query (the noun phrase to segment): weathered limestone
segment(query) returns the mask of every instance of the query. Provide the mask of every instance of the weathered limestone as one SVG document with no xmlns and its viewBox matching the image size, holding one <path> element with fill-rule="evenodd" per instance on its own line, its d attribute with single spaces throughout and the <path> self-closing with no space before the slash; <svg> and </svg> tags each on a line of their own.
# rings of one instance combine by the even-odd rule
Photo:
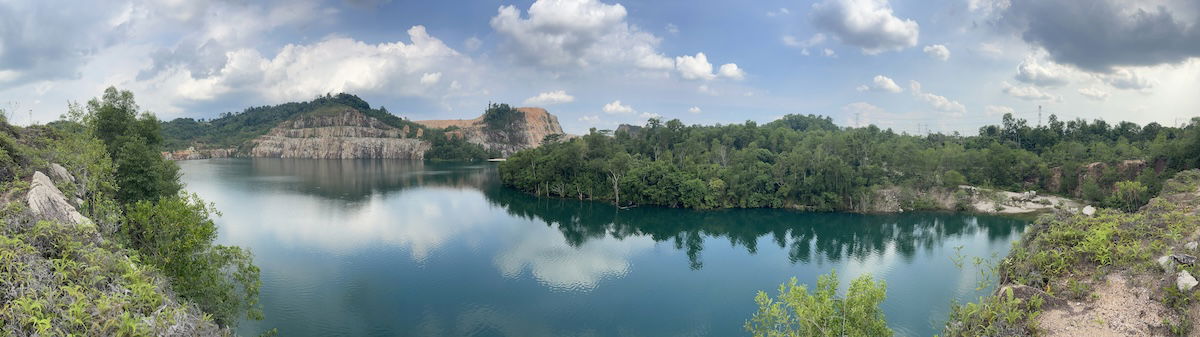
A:
<svg viewBox="0 0 1200 337">
<path fill-rule="evenodd" d="M 347 108 L 336 113 L 304 116 L 282 123 L 267 134 L 251 141 L 252 146 L 248 156 L 255 157 L 345 159 L 374 158 L 420 160 L 424 158 L 424 153 L 430 148 L 430 144 L 416 138 L 407 138 L 410 130 L 392 127 L 353 109 Z"/>
<path fill-rule="evenodd" d="M 1177 278 L 1176 283 L 1178 290 L 1183 291 L 1189 291 L 1193 288 L 1198 284 L 1200 284 L 1200 282 L 1195 278 L 1186 270 L 1182 270 L 1177 274 Z"/>
<path fill-rule="evenodd" d="M 74 208 L 57 188 L 47 175 L 37 170 L 34 174 L 30 189 L 27 195 L 27 201 L 31 211 L 37 219 L 57 221 L 65 223 L 82 224 L 92 224 L 91 220 L 85 217 Z"/>
<path fill-rule="evenodd" d="M 428 120 L 415 122 L 431 128 L 439 128 L 456 127 L 459 129 L 447 132 L 447 136 L 462 137 L 470 143 L 482 145 L 486 150 L 496 150 L 506 157 L 518 151 L 539 146 L 545 137 L 554 134 L 564 134 L 556 116 L 549 113 L 544 108 L 525 107 L 515 109 L 525 114 L 524 119 L 514 124 L 505 126 L 503 130 L 491 130 L 487 128 L 482 116 L 469 120 Z"/>
</svg>

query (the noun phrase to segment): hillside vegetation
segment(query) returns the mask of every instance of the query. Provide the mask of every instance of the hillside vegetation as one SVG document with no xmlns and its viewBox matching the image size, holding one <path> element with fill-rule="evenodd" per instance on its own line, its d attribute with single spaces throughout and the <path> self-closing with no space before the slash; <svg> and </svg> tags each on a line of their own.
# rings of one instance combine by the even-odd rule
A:
<svg viewBox="0 0 1200 337">
<path fill-rule="evenodd" d="M 230 335 L 240 319 L 262 317 L 258 306 L 259 272 L 249 252 L 240 248 L 213 244 L 217 229 L 211 218 L 218 214 L 209 204 L 182 190 L 177 166 L 161 157 L 162 138 L 156 118 L 139 110 L 131 93 L 110 88 L 85 106 L 72 105 L 65 121 L 22 128 L 0 122 L 0 262 L 0 336 L 187 336 Z"/>
<path fill-rule="evenodd" d="M 1180 170 L 1197 167 L 1200 162 L 1200 119 L 1183 128 L 1166 127 L 1153 123 L 1143 126 L 1127 122 L 1111 125 L 1102 120 L 1061 122 L 1053 115 L 1047 125 L 1032 127 L 1024 120 L 1005 115 L 1002 124 L 982 127 L 974 137 L 954 134 L 907 135 L 871 126 L 858 128 L 837 127 L 828 117 L 791 115 L 761 126 L 753 122 L 732 125 L 686 126 L 678 120 L 652 120 L 643 128 L 624 128 L 615 133 L 593 130 L 586 136 L 517 153 L 499 166 L 504 184 L 537 195 L 612 201 L 620 205 L 656 205 L 704 209 L 740 207 L 781 207 L 823 211 L 869 211 L 883 189 L 899 190 L 903 210 L 938 208 L 929 191 L 966 198 L 957 186 L 966 184 L 1013 191 L 1035 190 L 1079 197 L 1096 204 L 1129 210 L 1137 208 L 1161 189 L 1162 182 Z"/>
</svg>

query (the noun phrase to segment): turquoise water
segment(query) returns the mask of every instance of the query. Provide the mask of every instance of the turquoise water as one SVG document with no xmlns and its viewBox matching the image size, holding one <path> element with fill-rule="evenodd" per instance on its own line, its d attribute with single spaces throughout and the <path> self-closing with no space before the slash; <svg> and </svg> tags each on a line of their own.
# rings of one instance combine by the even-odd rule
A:
<svg viewBox="0 0 1200 337">
<path fill-rule="evenodd" d="M 854 277 L 868 272 L 888 282 L 888 297 L 883 305 L 890 326 L 901 336 L 928 336 L 938 331 L 953 300 L 968 301 L 978 298 L 976 269 L 959 270 L 952 262 L 956 246 L 969 256 L 1003 256 L 1024 229 L 1025 221 L 999 217 L 934 213 L 871 215 L 799 212 L 767 209 L 700 211 L 646 207 L 620 211 L 604 203 L 534 197 L 501 187 L 493 164 L 435 164 L 405 161 L 371 160 L 217 159 L 180 162 L 188 189 L 214 203 L 221 212 L 219 242 L 251 248 L 262 271 L 262 301 L 266 320 L 242 322 L 238 332 L 251 336 L 274 326 L 284 336 L 745 336 L 742 325 L 756 309 L 752 298 L 759 289 L 771 292 L 792 276 L 812 285 L 818 276 L 836 268 L 844 285 Z"/>
</svg>

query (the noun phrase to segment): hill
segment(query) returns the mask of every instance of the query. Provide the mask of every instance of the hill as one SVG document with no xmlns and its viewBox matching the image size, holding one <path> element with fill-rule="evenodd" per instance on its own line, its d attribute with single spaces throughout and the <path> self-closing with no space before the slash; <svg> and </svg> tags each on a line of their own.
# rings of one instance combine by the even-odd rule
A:
<svg viewBox="0 0 1200 337">
<path fill-rule="evenodd" d="M 392 158 L 448 160 L 478 160 L 508 155 L 522 149 L 536 147 L 547 134 L 562 134 L 557 118 L 540 108 L 513 109 L 503 104 L 492 104 L 481 117 L 471 120 L 413 122 L 388 112 L 385 108 L 373 108 L 359 97 L 345 93 L 319 97 L 311 101 L 249 108 L 239 113 L 226 113 L 210 121 L 181 118 L 161 123 L 169 156 L 174 159 L 190 159 L 234 156 L 308 158 Z"/>
</svg>

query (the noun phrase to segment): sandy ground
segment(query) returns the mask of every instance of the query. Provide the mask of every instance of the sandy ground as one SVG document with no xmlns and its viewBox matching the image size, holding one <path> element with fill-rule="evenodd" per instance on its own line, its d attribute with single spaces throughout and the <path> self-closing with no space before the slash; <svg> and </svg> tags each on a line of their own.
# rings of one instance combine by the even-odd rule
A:
<svg viewBox="0 0 1200 337">
<path fill-rule="evenodd" d="M 995 193 L 999 193 L 1005 201 L 1001 203 L 1000 210 L 997 211 L 996 203 L 987 198 L 977 197 L 973 205 L 976 211 L 988 213 L 1009 214 L 1018 214 L 1052 210 L 1057 206 L 1062 205 L 1065 209 L 1078 210 L 1084 206 L 1080 202 L 1067 198 L 1049 195 L 1039 195 L 1028 201 L 1012 201 L 1021 195 L 1020 193 L 1004 191 L 995 191 Z M 981 191 L 990 191 L 985 189 L 978 189 Z"/>
<path fill-rule="evenodd" d="M 1168 316 L 1170 311 L 1160 303 L 1150 297 L 1151 290 L 1134 284 L 1125 276 L 1115 273 L 1108 276 L 1103 284 L 1097 284 L 1094 293 L 1099 296 L 1091 302 L 1070 302 L 1067 306 L 1047 310 L 1038 317 L 1038 325 L 1044 336 L 1085 336 L 1089 337 L 1148 336 L 1154 335 L 1154 329 Z M 1137 282 L 1141 284 L 1153 284 L 1153 282 Z"/>
</svg>

